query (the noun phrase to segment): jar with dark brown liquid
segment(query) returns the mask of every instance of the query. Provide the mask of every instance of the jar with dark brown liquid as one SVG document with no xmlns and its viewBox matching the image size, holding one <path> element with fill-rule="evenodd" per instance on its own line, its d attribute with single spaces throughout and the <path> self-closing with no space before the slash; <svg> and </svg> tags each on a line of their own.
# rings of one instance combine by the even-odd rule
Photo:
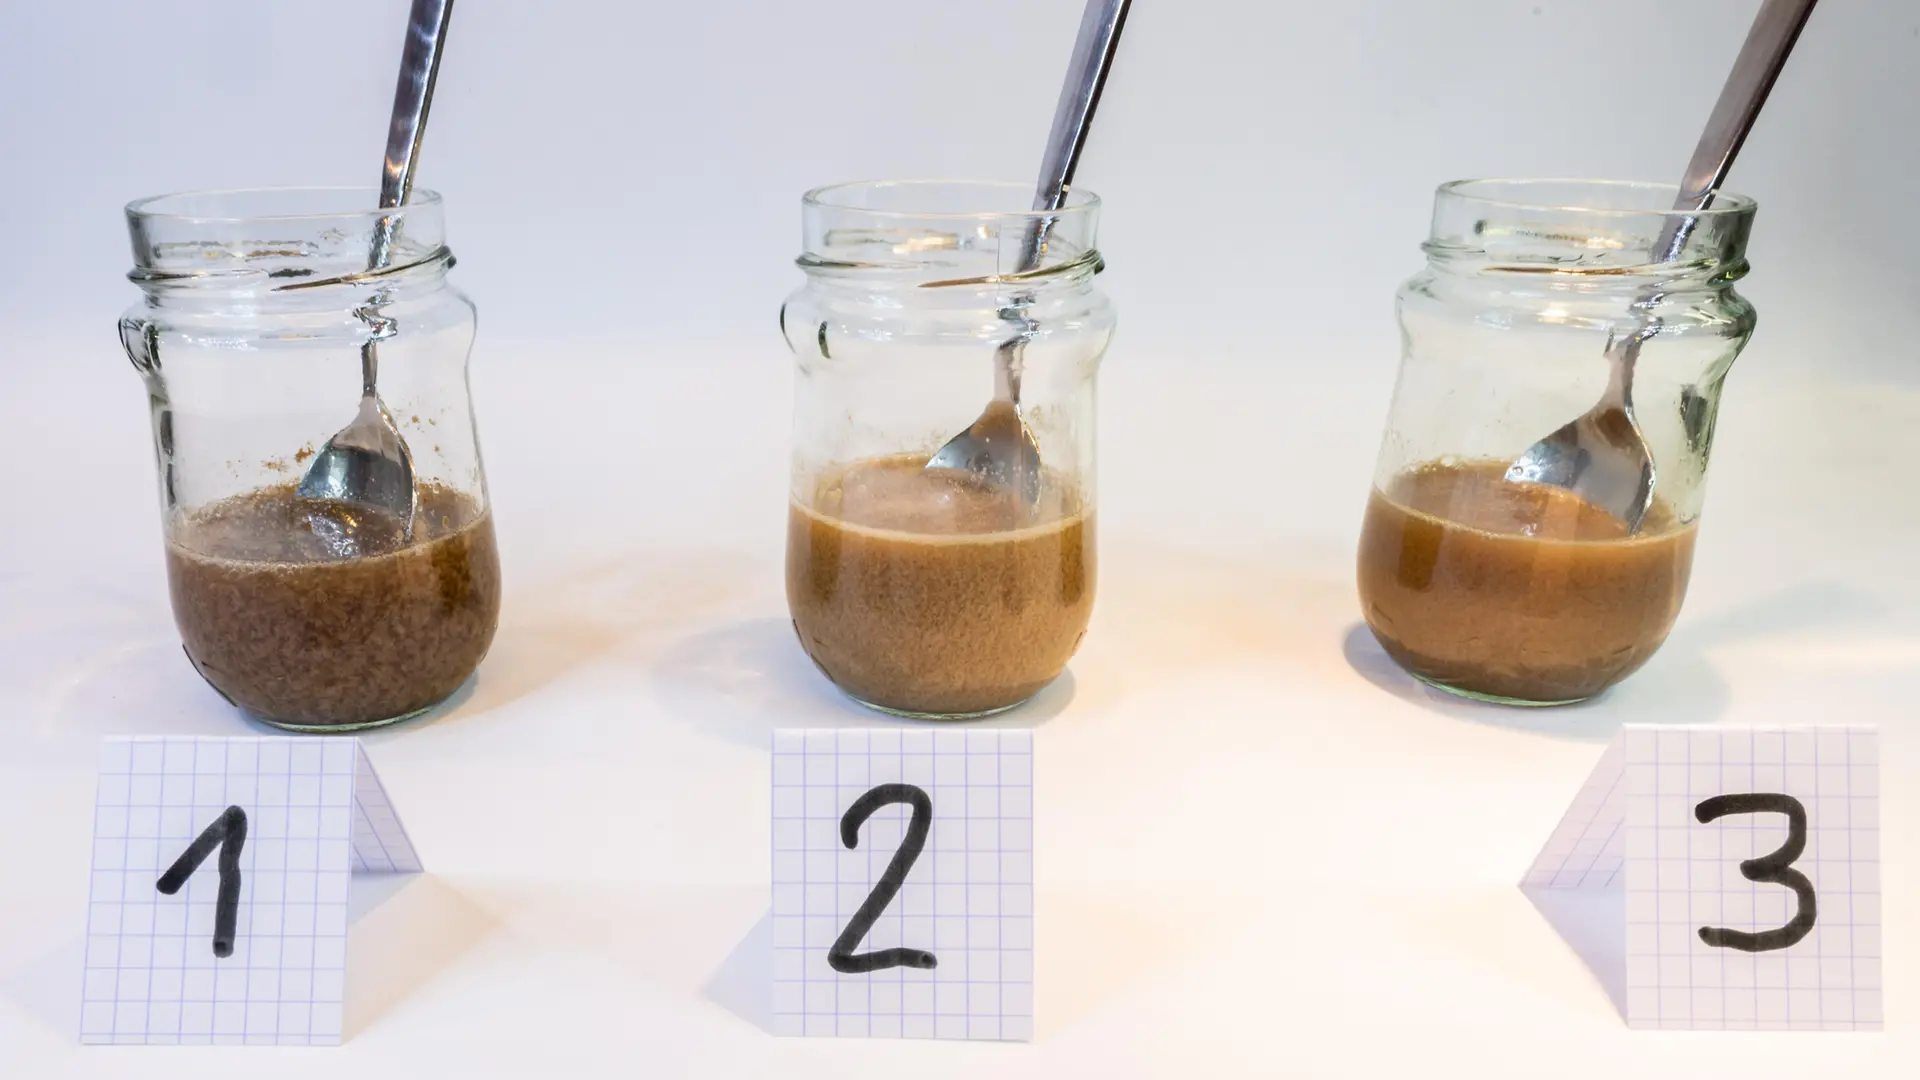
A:
<svg viewBox="0 0 1920 1080">
<path fill-rule="evenodd" d="M 186 657 L 224 699 L 269 724 L 300 731 L 354 731 L 414 715 L 447 698 L 472 676 L 493 639 L 500 603 L 500 569 L 466 376 L 476 317 L 472 305 L 444 279 L 451 264 L 439 195 L 419 190 L 405 207 L 381 211 L 375 191 L 352 189 L 274 189 L 193 193 L 144 199 L 127 207 L 136 265 L 131 277 L 146 295 L 120 322 L 122 341 L 148 389 L 159 474 L 169 587 Z M 361 345 L 377 340 L 378 391 L 413 461 L 417 500 L 411 520 L 299 495 L 298 484 L 315 454 L 354 416 L 361 392 Z M 366 272 L 377 223 L 393 218 L 393 251 L 387 268 Z"/>
<path fill-rule="evenodd" d="M 1725 376 L 1754 329 L 1754 311 L 1732 286 L 1746 273 L 1745 247 L 1755 208 L 1751 200 L 1725 192 L 1695 216 L 1677 260 L 1655 265 L 1648 254 L 1673 214 L 1674 188 L 1650 184 L 1568 181 L 1465 181 L 1444 185 L 1437 194 L 1427 266 L 1397 295 L 1404 354 L 1357 555 L 1359 591 L 1366 622 L 1387 654 L 1418 679 L 1461 695 L 1508 704 L 1557 704 L 1587 699 L 1641 667 L 1663 643 L 1680 610 L 1689 578 L 1715 422 Z M 1631 373 L 1633 419 L 1652 453 L 1653 503 L 1642 521 L 1630 525 L 1570 490 L 1528 481 L 1508 468 L 1533 444 L 1593 407 L 1609 382 L 1609 338 L 1634 332 L 1646 319 L 1658 324 Z"/>
<path fill-rule="evenodd" d="M 812 191 L 803 199 L 806 285 L 786 302 L 780 322 L 798 363 L 786 568 L 789 605 L 799 643 L 825 675 L 859 703 L 897 715 L 941 719 L 987 715 L 1025 702 L 1060 674 L 1085 634 L 1094 598 L 1094 400 L 1097 369 L 1113 329 L 1113 310 L 1092 282 L 1101 264 L 1094 242 L 1098 199 L 1077 189 L 1058 212 L 1030 212 L 1026 185 L 958 182 L 855 183 Z M 1017 338 L 1020 362 L 1012 373 L 1019 414 L 1039 446 L 1038 474 L 1006 484 L 964 469 L 928 468 L 937 449 L 976 420 L 996 397 L 996 353 Z M 1023 239 L 1038 228 L 1045 239 L 1038 268 L 1017 275 Z"/>
</svg>

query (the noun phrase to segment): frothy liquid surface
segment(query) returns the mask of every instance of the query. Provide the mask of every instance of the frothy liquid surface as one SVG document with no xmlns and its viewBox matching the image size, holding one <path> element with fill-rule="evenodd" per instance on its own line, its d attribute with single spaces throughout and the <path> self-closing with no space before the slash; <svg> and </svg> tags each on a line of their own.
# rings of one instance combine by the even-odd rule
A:
<svg viewBox="0 0 1920 1080">
<path fill-rule="evenodd" d="M 490 644 L 498 618 L 500 578 L 491 516 L 468 495 L 432 484 L 422 484 L 411 543 L 394 522 L 300 500 L 291 484 L 262 489 L 215 504 L 174 523 L 168 547 L 168 570 L 174 610 L 188 654 L 201 674 L 235 704 L 270 720 L 306 726 L 359 725 L 406 715 L 441 701 L 473 672 Z"/>
<path fill-rule="evenodd" d="M 824 481 L 813 504 L 821 514 L 854 526 L 926 536 L 960 536 L 1013 531 L 1039 523 L 1060 522 L 1076 516 L 1077 499 L 1068 496 L 1059 477 L 1049 475 L 1041 485 L 1041 495 L 1033 509 L 1024 508 L 1022 498 L 1011 490 L 987 484 L 960 470 L 927 470 L 925 456 L 880 458 L 858 463 Z"/>
<path fill-rule="evenodd" d="M 1636 670 L 1662 644 L 1680 608 L 1690 572 L 1696 530 L 1657 499 L 1637 534 L 1629 534 L 1622 522 L 1562 488 L 1505 481 L 1505 462 L 1430 464 L 1402 474 L 1370 497 L 1358 557 L 1359 589 L 1367 620 L 1385 650 L 1405 668 L 1433 682 L 1481 694 L 1523 701 L 1554 702 L 1587 698 Z"/>
<path fill-rule="evenodd" d="M 1076 648 L 1090 618 L 1095 570 L 1092 517 L 1056 475 L 1047 477 L 1038 509 L 1026 511 L 1017 495 L 993 489 L 963 474 L 925 471 L 926 455 L 860 461 L 821 481 L 810 503 L 797 499 L 790 507 L 787 572 L 790 607 L 802 644 L 827 675 L 859 700 L 897 711 L 935 715 L 964 715 L 1003 708 L 1024 700 L 1058 675 Z"/>
</svg>

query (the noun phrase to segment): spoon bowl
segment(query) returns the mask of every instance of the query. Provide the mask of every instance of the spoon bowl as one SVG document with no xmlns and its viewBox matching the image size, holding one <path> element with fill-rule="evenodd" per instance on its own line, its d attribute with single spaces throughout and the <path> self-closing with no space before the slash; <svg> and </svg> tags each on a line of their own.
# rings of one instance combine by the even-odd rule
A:
<svg viewBox="0 0 1920 1080">
<path fill-rule="evenodd" d="M 1037 441 L 1012 400 L 995 399 L 973 424 L 952 439 L 930 458 L 926 466 L 928 470 L 956 470 L 978 478 L 994 488 L 1017 492 L 1029 507 L 1040 501 L 1041 463 Z M 1018 347 L 1009 343 L 1002 350 Z"/>
<path fill-rule="evenodd" d="M 1570 490 L 1587 502 L 1606 509 L 1625 524 L 1629 532 L 1637 532 L 1651 505 L 1655 482 L 1655 467 L 1644 435 L 1635 416 L 1627 387 L 1641 344 L 1658 330 L 1646 324 L 1630 334 L 1609 338 L 1606 355 L 1613 378 L 1598 405 L 1532 446 L 1506 470 L 1505 479 L 1512 482 L 1545 484 Z"/>
<path fill-rule="evenodd" d="M 410 535 L 417 499 L 412 457 L 389 412 L 374 394 L 363 396 L 357 416 L 349 426 L 333 436 L 315 456 L 296 492 L 303 499 L 343 504 L 378 514 L 398 523 L 403 533 Z"/>
</svg>

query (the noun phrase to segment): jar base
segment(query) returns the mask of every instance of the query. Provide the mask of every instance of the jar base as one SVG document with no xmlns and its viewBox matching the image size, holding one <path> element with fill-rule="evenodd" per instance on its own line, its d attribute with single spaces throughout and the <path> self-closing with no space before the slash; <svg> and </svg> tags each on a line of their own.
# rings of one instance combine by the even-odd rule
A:
<svg viewBox="0 0 1920 1080">
<path fill-rule="evenodd" d="M 891 716 L 908 719 L 934 721 L 967 721 L 981 719 L 1001 714 L 1017 708 L 1032 700 L 1033 694 L 1010 703 L 976 711 L 950 713 L 919 711 L 883 705 L 866 700 L 840 687 L 842 693 L 850 700 L 868 709 Z"/>
<path fill-rule="evenodd" d="M 1589 700 L 1595 695 L 1588 695 L 1555 700 L 1537 700 L 1516 698 L 1482 692 L 1448 684 L 1409 670 L 1410 675 L 1425 685 L 1457 697 L 1481 703 L 1522 708 L 1546 708 L 1576 704 Z"/>
<path fill-rule="evenodd" d="M 427 706 L 388 718 L 346 723 L 330 723 L 312 724 L 277 720 L 242 709 L 246 716 L 262 724 L 284 731 L 306 735 L 351 734 L 385 727 L 422 716 L 444 703 L 444 699 Z"/>
</svg>

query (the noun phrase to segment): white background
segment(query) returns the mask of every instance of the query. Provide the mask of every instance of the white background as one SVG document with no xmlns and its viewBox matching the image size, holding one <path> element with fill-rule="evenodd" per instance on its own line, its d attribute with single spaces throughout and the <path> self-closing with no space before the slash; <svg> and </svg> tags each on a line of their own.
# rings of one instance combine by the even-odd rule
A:
<svg viewBox="0 0 1920 1080">
<path fill-rule="evenodd" d="M 1920 671 L 1920 515 L 1907 462 L 1920 456 L 1915 174 L 1920 151 L 1920 8 L 1900 0 L 1831 0 L 1818 11 L 1729 185 L 1761 202 L 1744 291 L 1761 310 L 1760 330 L 1729 384 L 1691 599 L 1670 644 L 1643 672 L 1595 706 L 1538 713 L 1467 708 L 1415 690 L 1358 631 L 1350 559 L 1398 351 L 1390 294 L 1416 268 L 1434 184 L 1470 174 L 1676 178 L 1756 7 L 1754 0 L 1278 3 L 1144 0 L 1136 6 L 1080 180 L 1108 201 L 1102 245 L 1122 323 L 1102 387 L 1102 585 L 1094 627 L 1069 676 L 1010 721 L 1040 728 L 1038 1041 L 1030 1047 L 775 1041 L 758 1026 L 767 864 L 766 733 L 775 726 L 868 722 L 826 688 L 790 640 L 779 583 L 789 371 L 773 313 L 794 285 L 799 192 L 814 184 L 872 176 L 1031 176 L 1080 10 L 1076 0 L 540 3 L 465 0 L 452 30 L 421 181 L 446 193 L 457 280 L 483 312 L 472 372 L 508 578 L 503 629 L 477 683 L 440 716 L 369 741 L 432 875 L 391 895 L 355 927 L 345 1048 L 269 1055 L 296 1075 L 866 1075 L 1384 1075 L 1893 1076 L 1920 1056 L 1913 1017 L 1917 743 L 1909 690 Z M 261 1051 L 83 1050 L 75 1044 L 92 766 L 100 733 L 246 731 L 179 658 L 162 575 L 143 392 L 114 342 L 113 320 L 133 299 L 121 204 L 177 188 L 375 181 L 405 2 L 0 0 L 0 868 L 0 1071 L 8 1075 L 257 1075 Z M 1627 1032 L 1595 978 L 1513 886 L 1619 721 L 1868 721 L 1886 727 L 1887 1034 L 1875 1036 L 1699 1036 Z"/>
</svg>

